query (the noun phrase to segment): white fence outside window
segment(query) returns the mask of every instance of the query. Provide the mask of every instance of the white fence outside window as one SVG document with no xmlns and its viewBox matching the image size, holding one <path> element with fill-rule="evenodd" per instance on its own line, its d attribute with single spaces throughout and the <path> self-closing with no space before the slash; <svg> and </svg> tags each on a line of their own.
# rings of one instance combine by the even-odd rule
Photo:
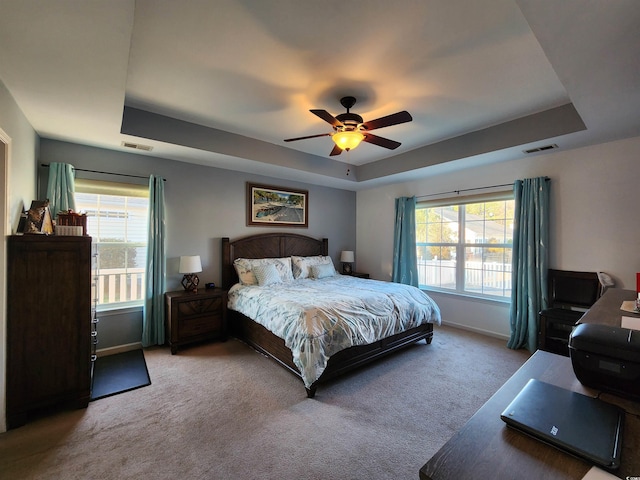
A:
<svg viewBox="0 0 640 480">
<path fill-rule="evenodd" d="M 120 268 L 118 269 L 101 269 L 95 273 L 96 283 L 96 291 L 94 297 L 98 299 L 99 304 L 111 304 L 123 302 L 132 302 L 144 300 L 145 284 L 144 286 L 145 268 Z"/>
<path fill-rule="evenodd" d="M 481 262 L 465 261 L 465 290 L 471 292 L 479 292 L 508 297 L 510 297 L 512 276 L 512 265 L 495 262 Z M 456 290 L 456 260 L 422 260 L 418 259 L 419 282 L 420 286 L 438 286 L 442 288 Z"/>
</svg>

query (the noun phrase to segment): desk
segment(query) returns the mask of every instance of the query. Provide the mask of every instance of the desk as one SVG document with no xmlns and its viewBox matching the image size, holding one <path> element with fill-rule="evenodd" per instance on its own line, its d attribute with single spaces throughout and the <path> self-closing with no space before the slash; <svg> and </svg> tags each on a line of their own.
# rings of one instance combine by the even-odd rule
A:
<svg viewBox="0 0 640 480">
<path fill-rule="evenodd" d="M 630 312 L 626 312 L 619 309 L 624 301 L 632 301 L 637 299 L 637 291 L 613 288 L 607 290 L 603 295 L 585 314 L 577 323 L 597 323 L 617 327 L 621 327 L 621 318 L 623 315 L 632 317 L 640 315 Z"/>
<path fill-rule="evenodd" d="M 538 350 L 478 411 L 419 471 L 420 480 L 499 479 L 539 480 L 544 479 L 580 479 L 592 468 L 590 464 L 507 427 L 500 417 L 501 413 L 531 377 L 585 394 L 596 396 L 599 392 L 584 387 L 576 378 L 569 358 L 555 354 Z M 640 408 L 637 404 L 630 405 L 621 400 L 621 406 L 636 413 L 626 415 L 623 437 L 623 449 L 620 468 L 614 473 L 621 478 L 628 476 L 640 476 L 640 418 L 637 414 Z"/>
</svg>

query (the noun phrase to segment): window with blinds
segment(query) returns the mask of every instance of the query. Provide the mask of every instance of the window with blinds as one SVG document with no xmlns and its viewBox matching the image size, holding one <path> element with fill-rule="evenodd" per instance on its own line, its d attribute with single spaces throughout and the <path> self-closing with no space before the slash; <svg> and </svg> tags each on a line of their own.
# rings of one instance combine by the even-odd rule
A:
<svg viewBox="0 0 640 480">
<path fill-rule="evenodd" d="M 105 307 L 118 307 L 142 305 L 144 299 L 147 238 L 148 186 L 81 179 L 76 179 L 75 186 L 76 210 L 87 214 L 87 232 L 92 238 L 97 254 L 96 269 L 98 305 Z"/>
</svg>

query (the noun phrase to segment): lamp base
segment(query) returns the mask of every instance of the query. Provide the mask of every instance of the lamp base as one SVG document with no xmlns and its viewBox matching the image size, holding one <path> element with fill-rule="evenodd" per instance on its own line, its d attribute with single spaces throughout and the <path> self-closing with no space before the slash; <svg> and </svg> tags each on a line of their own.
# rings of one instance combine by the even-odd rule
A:
<svg viewBox="0 0 640 480">
<path fill-rule="evenodd" d="M 197 288 L 199 283 L 199 277 L 195 274 L 185 274 L 181 282 L 182 285 L 186 291 L 197 292 Z"/>
<path fill-rule="evenodd" d="M 343 274 L 347 275 L 351 275 L 352 273 L 352 264 L 350 263 L 343 263 Z"/>
</svg>

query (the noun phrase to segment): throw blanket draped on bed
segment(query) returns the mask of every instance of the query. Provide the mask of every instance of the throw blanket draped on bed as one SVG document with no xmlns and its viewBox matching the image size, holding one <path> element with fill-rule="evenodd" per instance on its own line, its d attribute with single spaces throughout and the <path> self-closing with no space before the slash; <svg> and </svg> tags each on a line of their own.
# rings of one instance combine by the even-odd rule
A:
<svg viewBox="0 0 640 480">
<path fill-rule="evenodd" d="M 425 323 L 434 323 L 439 325 L 441 320 L 439 308 L 431 298 L 419 289 L 412 286 L 340 275 L 320 279 L 300 279 L 290 282 L 273 284 L 265 286 L 244 286 L 237 284 L 230 289 L 228 307 L 254 320 L 284 340 L 286 345 L 293 352 L 293 360 L 300 371 L 306 387 L 310 387 L 322 374 L 330 356 L 351 346 L 368 344 Z"/>
</svg>

